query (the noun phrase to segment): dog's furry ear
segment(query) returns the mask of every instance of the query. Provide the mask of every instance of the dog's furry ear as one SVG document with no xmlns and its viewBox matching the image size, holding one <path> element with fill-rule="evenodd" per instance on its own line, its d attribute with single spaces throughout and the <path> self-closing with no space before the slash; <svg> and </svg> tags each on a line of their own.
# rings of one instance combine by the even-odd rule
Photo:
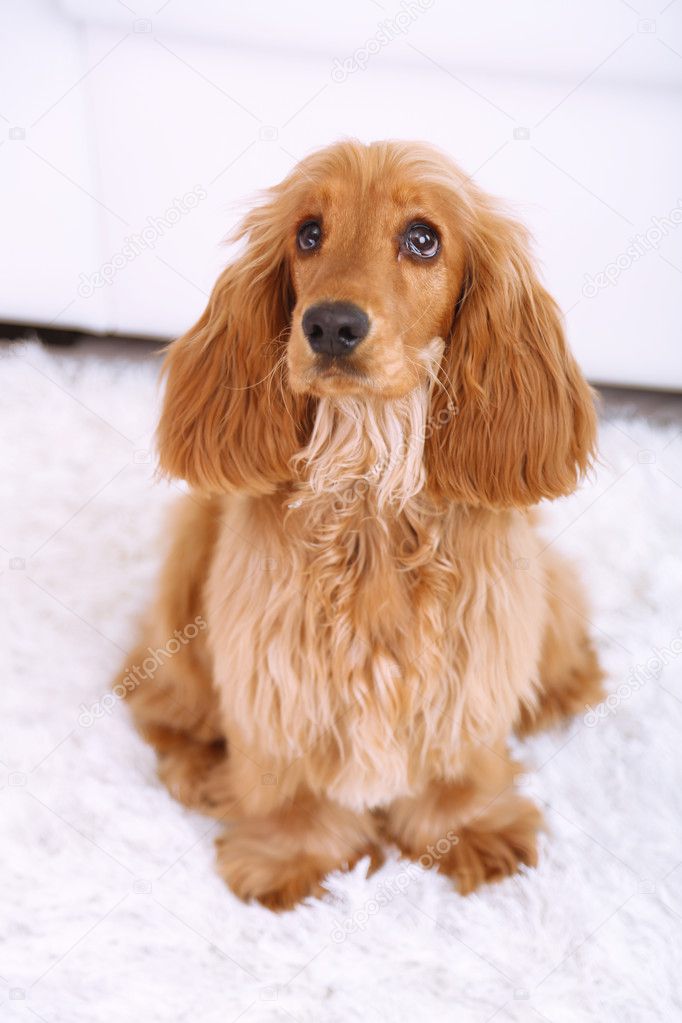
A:
<svg viewBox="0 0 682 1023">
<path fill-rule="evenodd" d="M 275 200 L 250 212 L 236 237 L 248 240 L 245 254 L 223 272 L 215 286 L 203 315 L 189 332 L 170 346 L 164 366 L 166 390 L 157 436 L 161 468 L 167 475 L 182 478 L 198 489 L 211 492 L 240 490 L 256 493 L 270 492 L 288 476 L 288 461 L 302 443 L 298 434 L 304 419 L 301 401 L 286 388 L 285 348 L 293 299 L 284 241 Z"/>
<path fill-rule="evenodd" d="M 593 395 L 566 345 L 557 306 L 537 279 L 530 259 L 525 229 L 498 212 L 489 200 L 476 193 L 470 232 L 464 288 L 457 303 L 451 335 L 447 340 L 440 371 L 440 386 L 433 391 L 432 428 L 425 452 L 429 488 L 435 495 L 472 504 L 493 507 L 526 506 L 572 492 L 589 465 L 594 450 L 596 423 Z"/>
</svg>

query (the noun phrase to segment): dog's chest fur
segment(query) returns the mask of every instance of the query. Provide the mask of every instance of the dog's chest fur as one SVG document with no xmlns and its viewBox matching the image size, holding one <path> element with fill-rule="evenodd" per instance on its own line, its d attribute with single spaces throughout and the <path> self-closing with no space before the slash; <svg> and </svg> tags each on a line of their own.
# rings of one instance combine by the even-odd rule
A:
<svg viewBox="0 0 682 1023">
<path fill-rule="evenodd" d="M 209 636 L 227 735 L 279 774 L 283 772 L 353 806 L 376 806 L 418 789 L 425 776 L 455 776 L 466 748 L 473 741 L 495 742 L 509 726 L 521 700 L 530 696 L 539 655 L 544 609 L 540 587 L 514 567 L 514 559 L 531 555 L 536 540 L 524 515 L 453 508 L 438 510 L 422 492 L 417 467 L 409 484 L 416 491 L 382 506 L 371 472 L 341 479 L 341 486 L 302 486 L 269 498 L 226 498 L 223 527 L 207 590 Z M 288 757 L 271 760 L 273 728 Z M 391 485 L 400 487 L 405 478 L 399 472 Z"/>
</svg>

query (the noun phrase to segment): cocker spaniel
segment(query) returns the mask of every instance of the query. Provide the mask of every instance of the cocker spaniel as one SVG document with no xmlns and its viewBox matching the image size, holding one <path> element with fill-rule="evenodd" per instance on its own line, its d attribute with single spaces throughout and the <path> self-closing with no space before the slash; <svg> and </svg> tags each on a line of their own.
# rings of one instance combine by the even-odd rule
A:
<svg viewBox="0 0 682 1023">
<path fill-rule="evenodd" d="M 157 651 L 156 668 L 128 693 L 137 725 L 158 752 L 160 775 L 176 797 L 229 823 L 218 843 L 218 870 L 238 896 L 281 909 L 322 890 L 324 876 L 368 856 L 375 865 L 384 842 L 451 877 L 462 893 L 535 863 L 541 812 L 514 787 L 519 767 L 508 755 L 507 738 L 550 724 L 601 698 L 601 673 L 585 628 L 584 597 L 570 566 L 542 545 L 531 506 L 572 492 L 590 463 L 596 438 L 593 397 L 565 343 L 558 309 L 535 275 L 524 231 L 440 152 L 421 144 L 342 142 L 307 157 L 248 214 L 237 234 L 243 252 L 224 270 L 197 325 L 167 350 L 165 398 L 158 433 L 161 468 L 191 485 L 177 512 L 159 592 L 130 665 Z M 191 636 L 167 657 L 169 639 L 196 622 Z"/>
</svg>

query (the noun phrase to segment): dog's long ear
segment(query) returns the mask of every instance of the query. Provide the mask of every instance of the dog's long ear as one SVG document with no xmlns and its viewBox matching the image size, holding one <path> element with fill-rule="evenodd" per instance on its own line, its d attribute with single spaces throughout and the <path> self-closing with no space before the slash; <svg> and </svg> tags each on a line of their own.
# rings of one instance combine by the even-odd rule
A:
<svg viewBox="0 0 682 1023">
<path fill-rule="evenodd" d="M 164 366 L 166 390 L 157 436 L 161 468 L 166 474 L 184 479 L 200 490 L 217 492 L 235 489 L 264 494 L 288 477 L 288 460 L 301 445 L 300 432 L 304 418 L 301 399 L 293 395 L 286 386 L 285 348 L 293 299 L 283 233 L 275 199 L 249 213 L 236 237 L 247 238 L 246 253 L 222 273 L 196 326 L 169 347 Z"/>
<path fill-rule="evenodd" d="M 520 225 L 499 213 L 488 199 L 475 192 L 464 286 L 456 307 L 451 335 L 447 340 L 440 373 L 441 386 L 434 390 L 431 433 L 425 448 L 428 485 L 435 495 L 472 504 L 493 507 L 526 506 L 572 492 L 590 463 L 595 441 L 596 420 L 592 393 L 566 345 L 557 305 L 536 278 L 529 254 L 526 233 Z"/>
</svg>

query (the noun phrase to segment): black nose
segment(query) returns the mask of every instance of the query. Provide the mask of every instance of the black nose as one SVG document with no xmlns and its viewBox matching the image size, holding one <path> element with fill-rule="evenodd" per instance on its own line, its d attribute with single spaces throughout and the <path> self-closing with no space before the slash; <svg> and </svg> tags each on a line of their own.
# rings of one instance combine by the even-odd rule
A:
<svg viewBox="0 0 682 1023">
<path fill-rule="evenodd" d="M 302 318 L 303 331 L 314 353 L 336 356 L 345 356 L 351 353 L 366 336 L 369 330 L 369 320 L 365 312 L 355 305 L 347 302 L 323 302 L 308 308 Z"/>
</svg>

